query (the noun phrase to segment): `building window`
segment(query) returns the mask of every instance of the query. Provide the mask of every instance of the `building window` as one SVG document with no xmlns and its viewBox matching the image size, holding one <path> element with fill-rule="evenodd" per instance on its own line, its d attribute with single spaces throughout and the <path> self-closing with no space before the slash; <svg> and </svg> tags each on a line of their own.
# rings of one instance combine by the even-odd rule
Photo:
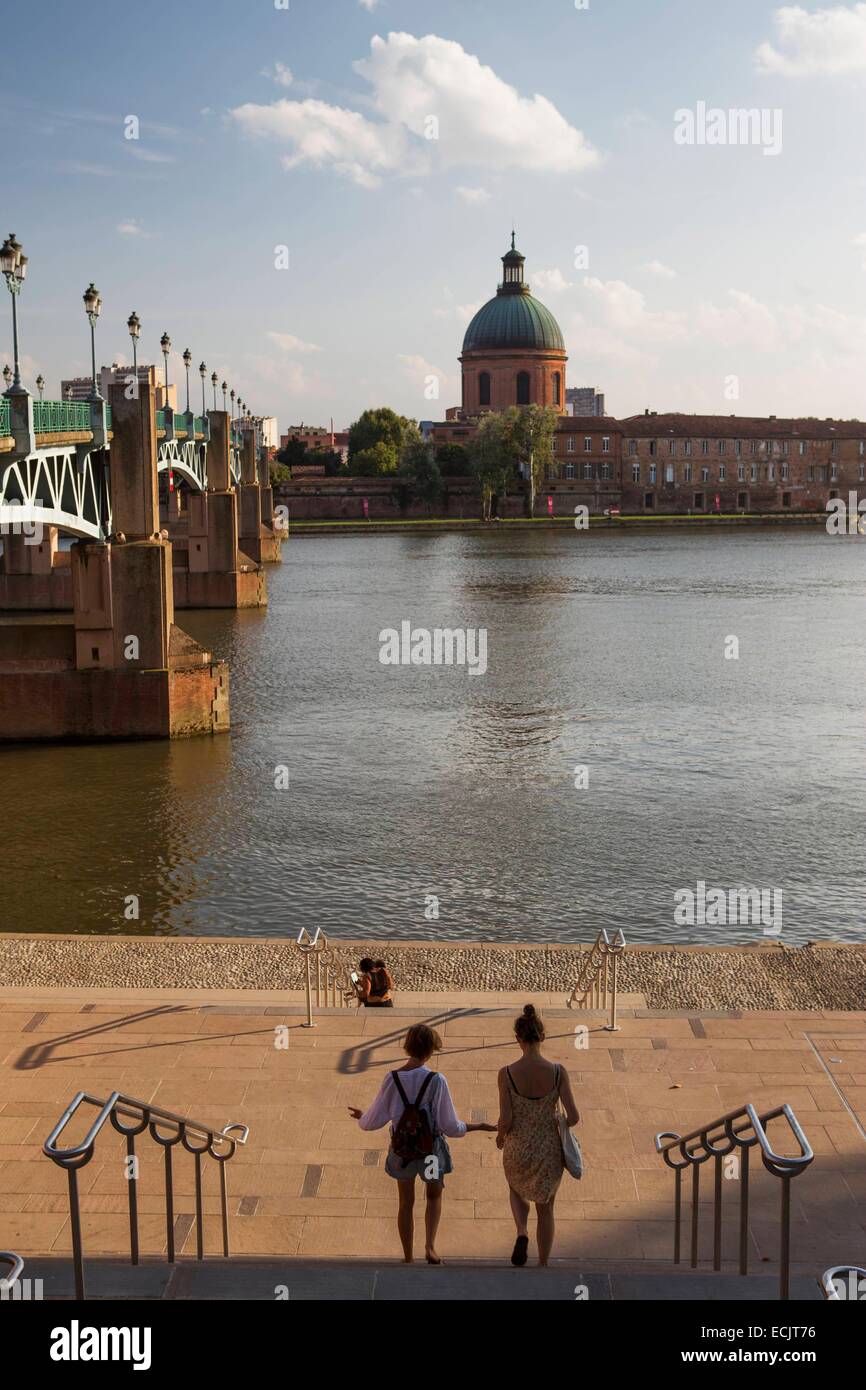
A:
<svg viewBox="0 0 866 1390">
<path fill-rule="evenodd" d="M 702 482 L 707 483 L 709 480 L 710 472 L 709 467 L 703 466 L 701 470 L 701 478 Z"/>
<path fill-rule="evenodd" d="M 637 455 L 638 449 L 638 445 L 636 440 L 630 440 L 629 442 L 628 451 L 630 456 Z"/>
<path fill-rule="evenodd" d="M 605 454 L 610 452 L 610 437 L 606 436 L 602 440 L 602 450 Z"/>
<path fill-rule="evenodd" d="M 592 453 L 592 437 L 584 437 L 584 453 Z"/>
<path fill-rule="evenodd" d="M 768 481 L 775 481 L 776 473 L 776 467 L 774 463 L 771 463 L 768 467 Z"/>
<path fill-rule="evenodd" d="M 516 403 L 519 405 L 526 405 L 530 404 L 530 377 L 529 372 L 522 371 L 517 374 L 516 383 Z"/>
<path fill-rule="evenodd" d="M 805 455 L 806 451 L 806 441 L 799 441 L 799 453 L 801 457 Z"/>
<path fill-rule="evenodd" d="M 675 467 L 672 463 L 668 463 L 665 467 L 665 482 L 672 485 L 675 481 Z"/>
<path fill-rule="evenodd" d="M 808 481 L 813 482 L 815 479 L 815 469 L 814 465 L 810 464 L 807 471 L 807 477 Z"/>
<path fill-rule="evenodd" d="M 571 461 L 565 465 L 565 477 L 570 480 L 574 479 L 575 474 L 574 465 Z"/>
<path fill-rule="evenodd" d="M 783 493 L 782 499 L 782 503 L 783 507 L 789 508 L 791 505 L 791 493 L 787 491 Z"/>
<path fill-rule="evenodd" d="M 566 453 L 575 453 L 575 440 L 573 436 L 568 436 L 566 443 Z"/>
<path fill-rule="evenodd" d="M 726 450 L 726 444 L 724 440 L 718 440 L 718 452 L 720 456 L 725 454 Z"/>
<path fill-rule="evenodd" d="M 649 440 L 649 453 L 651 457 L 656 455 L 656 440 Z"/>
<path fill-rule="evenodd" d="M 740 440 L 734 440 L 734 454 L 738 459 L 741 455 L 742 449 Z"/>
<path fill-rule="evenodd" d="M 632 479 L 633 483 L 639 484 L 641 480 L 641 467 L 639 463 L 632 464 Z M 862 475 L 862 468 L 861 473 Z"/>
<path fill-rule="evenodd" d="M 723 463 L 719 465 L 719 481 L 721 482 L 725 481 L 726 477 L 726 465 Z"/>
<path fill-rule="evenodd" d="M 692 455 L 692 441 L 688 439 L 684 441 L 684 453 L 687 457 Z"/>
<path fill-rule="evenodd" d="M 692 480 L 692 466 L 690 462 L 684 465 L 683 475 L 685 483 L 690 483 Z"/>
<path fill-rule="evenodd" d="M 655 464 L 651 464 L 649 470 L 649 481 L 651 484 L 655 484 L 657 480 L 657 467 Z"/>
<path fill-rule="evenodd" d="M 823 464 L 819 466 L 819 481 L 823 482 L 827 482 L 827 465 Z"/>
<path fill-rule="evenodd" d="M 750 454 L 753 455 L 757 454 L 758 445 L 756 440 L 752 440 L 750 443 Z"/>
<path fill-rule="evenodd" d="M 600 466 L 600 477 L 605 480 L 610 480 L 612 476 L 612 465 L 608 462 L 603 462 Z"/>
<path fill-rule="evenodd" d="M 485 406 L 489 406 L 491 398 L 491 378 L 488 372 L 484 371 L 479 374 L 479 404 Z"/>
<path fill-rule="evenodd" d="M 650 493 L 645 493 L 644 504 L 646 510 L 650 510 L 654 509 L 654 494 Z"/>
<path fill-rule="evenodd" d="M 859 443 L 859 454 L 862 458 L 866 453 L 866 441 L 861 440 Z"/>
<path fill-rule="evenodd" d="M 704 506 L 704 493 L 694 493 L 694 506 L 696 510 L 702 510 Z"/>
<path fill-rule="evenodd" d="M 783 440 L 781 444 L 781 452 L 783 456 L 787 456 L 789 451 L 789 445 L 787 440 Z"/>
<path fill-rule="evenodd" d="M 745 481 L 746 472 L 744 463 L 740 463 L 738 466 L 738 481 Z"/>
<path fill-rule="evenodd" d="M 669 455 L 676 456 L 677 448 L 675 440 L 669 440 Z"/>
<path fill-rule="evenodd" d="M 701 441 L 701 451 L 704 456 L 709 455 L 709 441 L 705 439 Z"/>
<path fill-rule="evenodd" d="M 837 452 L 837 441 L 833 440 L 835 441 L 831 441 L 830 447 L 830 451 L 831 455 L 835 455 Z"/>
<path fill-rule="evenodd" d="M 758 477 L 758 467 L 756 463 L 752 463 L 750 467 L 750 477 L 752 482 L 757 481 Z"/>
<path fill-rule="evenodd" d="M 836 481 L 838 478 L 838 464 L 834 461 L 831 467 L 831 481 Z"/>
<path fill-rule="evenodd" d="M 593 465 L 587 461 L 583 466 L 583 478 L 589 480 L 593 479 Z"/>
<path fill-rule="evenodd" d="M 743 509 L 744 510 L 748 508 L 748 495 L 744 492 L 739 492 L 737 503 L 739 509 Z"/>
<path fill-rule="evenodd" d="M 859 481 L 862 482 L 866 481 L 866 464 L 861 463 L 859 467 Z"/>
<path fill-rule="evenodd" d="M 780 469 L 781 477 L 781 481 L 787 481 L 789 476 L 789 466 L 787 462 L 783 462 Z"/>
<path fill-rule="evenodd" d="M 553 402 L 557 407 L 561 402 L 561 376 L 559 372 L 555 372 L 553 375 Z"/>
</svg>

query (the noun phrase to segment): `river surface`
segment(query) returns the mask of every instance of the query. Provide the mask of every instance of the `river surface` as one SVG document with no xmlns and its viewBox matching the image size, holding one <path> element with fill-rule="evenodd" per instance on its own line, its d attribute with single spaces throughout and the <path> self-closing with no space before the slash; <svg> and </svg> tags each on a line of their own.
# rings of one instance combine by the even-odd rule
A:
<svg viewBox="0 0 866 1390">
<path fill-rule="evenodd" d="M 623 928 L 628 940 L 706 944 L 827 938 L 863 941 L 866 870 L 866 541 L 795 528 L 777 531 L 610 534 L 494 530 L 484 534 L 330 536 L 293 539 L 284 548 L 284 565 L 268 569 L 270 608 L 263 612 L 179 612 L 179 624 L 230 663 L 232 732 L 225 737 L 184 742 L 11 748 L 0 752 L 5 819 L 0 928 L 25 932 L 288 936 L 318 925 L 339 936 L 502 941 L 589 941 L 600 928 Z M 473 676 L 467 667 L 383 665 L 378 633 L 408 620 L 414 627 L 487 629 L 487 671 Z M 676 893 L 699 883 L 726 891 L 748 885 L 778 895 L 779 914 L 732 924 L 675 921 Z"/>
</svg>

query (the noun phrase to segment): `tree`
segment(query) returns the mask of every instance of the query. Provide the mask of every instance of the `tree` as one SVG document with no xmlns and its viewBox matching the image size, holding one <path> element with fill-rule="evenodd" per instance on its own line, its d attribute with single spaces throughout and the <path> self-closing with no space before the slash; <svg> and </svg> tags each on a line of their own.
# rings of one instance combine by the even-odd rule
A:
<svg viewBox="0 0 866 1390">
<path fill-rule="evenodd" d="M 381 476 L 395 473 L 398 465 L 398 452 L 394 444 L 379 440 L 372 445 L 350 456 L 349 472 L 354 476 L 367 477 Z"/>
<path fill-rule="evenodd" d="M 544 477 L 545 471 L 554 461 L 553 441 L 559 417 L 555 409 L 534 404 L 524 408 L 514 407 L 507 413 L 511 418 L 513 443 L 528 484 L 526 496 L 527 513 L 531 518 L 534 514 L 536 489 Z"/>
<path fill-rule="evenodd" d="M 513 479 L 517 456 L 515 448 L 513 423 L 508 413 L 486 413 L 468 447 L 470 470 L 479 488 L 482 506 L 482 520 L 490 520 L 491 502 L 493 495 L 507 492 L 508 486 Z"/>
<path fill-rule="evenodd" d="M 388 407 L 365 410 L 362 414 L 349 428 L 349 454 L 350 472 L 357 472 L 354 463 L 355 456 L 374 448 L 378 443 L 383 443 L 393 448 L 396 468 L 396 460 L 402 450 L 407 432 L 418 429 L 416 423 L 398 415 Z"/>
<path fill-rule="evenodd" d="M 307 462 L 323 466 L 325 475 L 331 477 L 339 475 L 343 469 L 343 463 L 342 456 L 339 450 L 315 448 L 309 451 Z"/>
<path fill-rule="evenodd" d="M 468 451 L 463 445 L 454 443 L 446 443 L 439 446 L 436 452 L 436 461 L 443 477 L 464 476 L 470 472 L 470 467 Z"/>
<path fill-rule="evenodd" d="M 402 453 L 398 475 L 401 485 L 401 493 L 406 505 L 412 502 L 422 502 L 426 507 L 429 515 L 431 508 L 438 502 L 442 492 L 442 479 L 439 466 L 433 455 L 432 446 L 418 434 L 417 438 L 410 439 Z"/>
<path fill-rule="evenodd" d="M 294 437 L 289 437 L 284 446 L 277 452 L 276 459 L 277 463 L 290 470 L 309 461 L 307 457 L 308 446 L 306 442 Z"/>
</svg>

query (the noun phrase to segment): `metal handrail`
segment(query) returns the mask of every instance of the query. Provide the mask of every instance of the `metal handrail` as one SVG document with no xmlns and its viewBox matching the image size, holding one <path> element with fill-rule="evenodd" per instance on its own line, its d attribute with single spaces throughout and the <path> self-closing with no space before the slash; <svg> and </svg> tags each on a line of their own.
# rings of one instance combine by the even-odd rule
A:
<svg viewBox="0 0 866 1390">
<path fill-rule="evenodd" d="M 24 1260 L 14 1252 L 0 1251 L 0 1265 L 6 1264 L 10 1266 L 10 1271 L 6 1276 L 0 1277 L 0 1291 L 9 1291 L 20 1277 L 24 1267 Z"/>
<path fill-rule="evenodd" d="M 92 1159 L 98 1135 L 107 1122 L 126 1139 L 131 1264 L 139 1264 L 136 1136 L 148 1130 L 151 1137 L 164 1151 L 167 1255 L 169 1264 L 175 1260 L 174 1203 L 172 1148 L 179 1143 L 194 1157 L 195 1175 L 197 1258 L 203 1260 L 202 1156 L 208 1154 L 219 1163 L 223 1250 L 223 1256 L 229 1256 L 229 1243 L 226 1162 L 234 1156 L 238 1145 L 247 1143 L 249 1127 L 239 1123 L 228 1124 L 221 1130 L 115 1091 L 105 1101 L 80 1091 L 69 1104 L 43 1145 L 43 1153 L 67 1171 L 76 1299 L 84 1300 L 84 1271 L 77 1172 Z M 98 1107 L 97 1116 L 83 1141 L 64 1148 L 57 1141 L 72 1118 L 83 1104 Z M 122 1124 L 122 1119 L 135 1121 L 132 1125 Z"/>
<path fill-rule="evenodd" d="M 746 1275 L 748 1268 L 749 1151 L 759 1145 L 763 1166 L 774 1176 L 782 1180 L 781 1200 L 780 1299 L 787 1300 L 789 1295 L 790 1249 L 790 1181 L 809 1166 L 815 1156 L 791 1107 L 785 1104 L 759 1116 L 753 1105 L 747 1104 L 684 1136 L 671 1132 L 659 1133 L 655 1139 L 656 1150 L 676 1177 L 674 1205 L 674 1264 L 680 1264 L 682 1219 L 682 1174 L 690 1165 L 692 1170 L 692 1205 L 690 1238 L 690 1265 L 696 1269 L 698 1261 L 699 1184 L 701 1164 L 714 1158 L 714 1240 L 713 1269 L 719 1270 L 721 1265 L 722 1162 L 736 1148 L 740 1150 L 740 1197 L 739 1274 Z M 784 1118 L 799 1148 L 799 1155 L 779 1154 L 771 1145 L 766 1128 L 774 1119 Z"/>
<path fill-rule="evenodd" d="M 321 1009 L 324 983 L 324 1007 L 328 1007 L 329 994 L 334 1007 L 345 1007 L 349 1003 L 342 985 L 338 990 L 340 971 L 332 966 L 335 952 L 323 930 L 317 927 L 311 936 L 306 928 L 302 928 L 295 943 L 305 959 L 305 984 L 307 1019 L 301 1026 L 314 1027 L 312 995 L 312 973 L 311 960 L 315 956 L 316 966 L 316 1007 Z"/>
<path fill-rule="evenodd" d="M 577 982 L 566 1002 L 567 1008 L 578 1007 L 600 1009 L 611 1008 L 610 1022 L 604 1026 L 606 1031 L 619 1031 L 617 1020 L 618 982 L 618 962 L 626 947 L 626 941 L 622 929 L 617 929 L 612 939 L 606 929 L 602 929 L 583 960 Z"/>
<path fill-rule="evenodd" d="M 842 1299 L 836 1281 L 848 1277 L 848 1289 L 853 1295 L 850 1301 L 861 1301 L 861 1297 L 856 1287 L 862 1283 L 866 1288 L 866 1269 L 858 1266 L 846 1265 L 833 1267 L 826 1271 L 817 1281 L 827 1301 L 849 1301 L 847 1297 Z"/>
</svg>

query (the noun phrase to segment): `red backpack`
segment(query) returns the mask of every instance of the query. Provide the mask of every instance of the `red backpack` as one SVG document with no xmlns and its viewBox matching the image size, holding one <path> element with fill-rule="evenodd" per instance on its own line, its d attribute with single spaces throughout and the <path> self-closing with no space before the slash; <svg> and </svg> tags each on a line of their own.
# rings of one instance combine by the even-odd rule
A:
<svg viewBox="0 0 866 1390">
<path fill-rule="evenodd" d="M 427 1157 L 434 1152 L 434 1134 L 429 1114 L 421 1106 L 424 1095 L 435 1073 L 431 1071 L 424 1080 L 414 1102 L 410 1102 L 396 1072 L 391 1075 L 404 1106 L 403 1113 L 392 1132 L 391 1147 L 394 1154 L 402 1160 L 404 1168 L 409 1162 Z"/>
</svg>

